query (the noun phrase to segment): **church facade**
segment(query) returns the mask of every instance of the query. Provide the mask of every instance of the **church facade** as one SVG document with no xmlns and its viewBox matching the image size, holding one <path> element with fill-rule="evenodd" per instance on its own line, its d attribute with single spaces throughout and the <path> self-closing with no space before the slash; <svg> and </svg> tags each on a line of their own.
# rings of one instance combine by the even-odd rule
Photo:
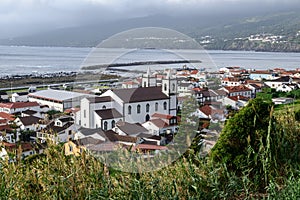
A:
<svg viewBox="0 0 300 200">
<path fill-rule="evenodd" d="M 172 77 L 171 72 L 168 73 L 159 86 L 156 81 L 156 77 L 151 75 L 149 68 L 147 72 L 142 78 L 142 87 L 121 89 L 108 90 L 99 97 L 89 97 L 81 100 L 80 109 L 76 114 L 76 123 L 85 128 L 101 128 L 104 130 L 109 130 L 115 127 L 115 124 L 120 121 L 131 123 L 143 123 L 150 120 L 151 116 L 156 113 L 175 116 L 177 115 L 177 79 Z"/>
</svg>

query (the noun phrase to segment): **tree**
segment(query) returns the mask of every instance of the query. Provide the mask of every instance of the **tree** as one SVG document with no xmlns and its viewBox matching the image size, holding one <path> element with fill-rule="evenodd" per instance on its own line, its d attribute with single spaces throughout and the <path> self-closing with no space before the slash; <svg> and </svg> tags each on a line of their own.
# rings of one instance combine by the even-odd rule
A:
<svg viewBox="0 0 300 200">
<path fill-rule="evenodd" d="M 218 141 L 211 151 L 211 157 L 214 161 L 221 162 L 226 164 L 234 169 L 237 169 L 247 164 L 249 158 L 248 149 L 249 145 L 253 150 L 254 152 L 258 152 L 260 147 L 261 141 L 265 143 L 266 138 L 267 136 L 270 119 L 270 115 L 272 104 L 267 103 L 260 99 L 254 99 L 249 102 L 249 104 L 227 121 Z"/>
</svg>

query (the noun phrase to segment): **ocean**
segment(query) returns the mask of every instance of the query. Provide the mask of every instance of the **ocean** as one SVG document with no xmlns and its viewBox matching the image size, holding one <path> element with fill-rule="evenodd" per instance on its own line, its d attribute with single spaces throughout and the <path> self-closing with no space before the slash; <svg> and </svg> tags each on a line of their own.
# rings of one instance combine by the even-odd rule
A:
<svg viewBox="0 0 300 200">
<path fill-rule="evenodd" d="M 198 50 L 175 50 L 169 51 L 165 50 L 149 49 L 128 50 L 122 49 L 103 49 L 85 48 L 63 47 L 38 47 L 16 46 L 0 46 L 0 76 L 7 75 L 21 75 L 35 73 L 50 73 L 63 71 L 67 72 L 72 71 L 79 71 L 82 66 L 99 64 L 114 63 L 124 63 L 140 61 L 152 61 L 179 60 L 183 59 L 190 60 L 200 60 L 203 62 L 193 64 L 194 67 L 201 68 L 206 68 L 215 71 L 222 67 L 231 66 L 240 66 L 249 69 L 267 69 L 278 68 L 293 69 L 300 68 L 300 53 L 255 52 L 239 51 L 228 51 L 212 50 L 208 51 Z M 154 69 L 160 69 L 166 67 L 182 67 L 175 64 L 170 65 L 162 65 L 150 66 Z M 140 69 L 145 70 L 146 66 L 134 66 L 129 69 Z M 127 70 L 130 67 L 122 67 Z"/>
</svg>

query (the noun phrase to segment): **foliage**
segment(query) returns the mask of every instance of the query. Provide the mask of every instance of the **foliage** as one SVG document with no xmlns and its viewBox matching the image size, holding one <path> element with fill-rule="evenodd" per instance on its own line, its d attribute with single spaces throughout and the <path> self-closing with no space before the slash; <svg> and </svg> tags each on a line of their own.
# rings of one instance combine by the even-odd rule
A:
<svg viewBox="0 0 300 200">
<path fill-rule="evenodd" d="M 284 110 L 272 115 L 272 105 L 259 100 L 254 100 L 227 122 L 219 140 L 209 157 L 203 158 L 194 153 L 199 146 L 193 145 L 194 149 L 190 149 L 187 154 L 163 169 L 147 173 L 126 173 L 112 169 L 105 165 L 88 153 L 84 153 L 80 156 L 65 156 L 61 145 L 52 145 L 42 154 L 27 157 L 24 161 L 15 163 L 0 162 L 0 199 L 295 199 L 299 198 L 299 180 L 300 124 L 295 118 L 293 110 Z M 198 136 L 193 143 L 200 141 L 202 137 Z"/>
</svg>

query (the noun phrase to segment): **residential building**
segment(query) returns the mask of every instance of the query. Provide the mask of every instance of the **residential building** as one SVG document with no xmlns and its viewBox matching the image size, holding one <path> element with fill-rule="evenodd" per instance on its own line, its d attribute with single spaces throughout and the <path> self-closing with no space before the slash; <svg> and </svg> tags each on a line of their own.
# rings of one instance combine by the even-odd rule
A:
<svg viewBox="0 0 300 200">
<path fill-rule="evenodd" d="M 18 93 L 13 93 L 11 97 L 11 101 L 14 102 L 27 102 L 29 101 L 28 96 L 29 93 L 27 92 L 16 92 Z"/>
<path fill-rule="evenodd" d="M 227 86 L 220 89 L 223 90 L 227 93 L 227 94 L 229 97 L 232 96 L 242 96 L 250 98 L 252 97 L 252 90 L 245 86 L 245 85 L 242 85 L 238 86 L 233 86 L 229 87 Z"/>
<path fill-rule="evenodd" d="M 40 105 L 36 102 L 15 102 L 11 103 L 0 103 L 0 112 L 3 112 L 11 114 L 20 113 L 29 109 L 37 111 L 41 110 L 40 109 Z"/>
</svg>

